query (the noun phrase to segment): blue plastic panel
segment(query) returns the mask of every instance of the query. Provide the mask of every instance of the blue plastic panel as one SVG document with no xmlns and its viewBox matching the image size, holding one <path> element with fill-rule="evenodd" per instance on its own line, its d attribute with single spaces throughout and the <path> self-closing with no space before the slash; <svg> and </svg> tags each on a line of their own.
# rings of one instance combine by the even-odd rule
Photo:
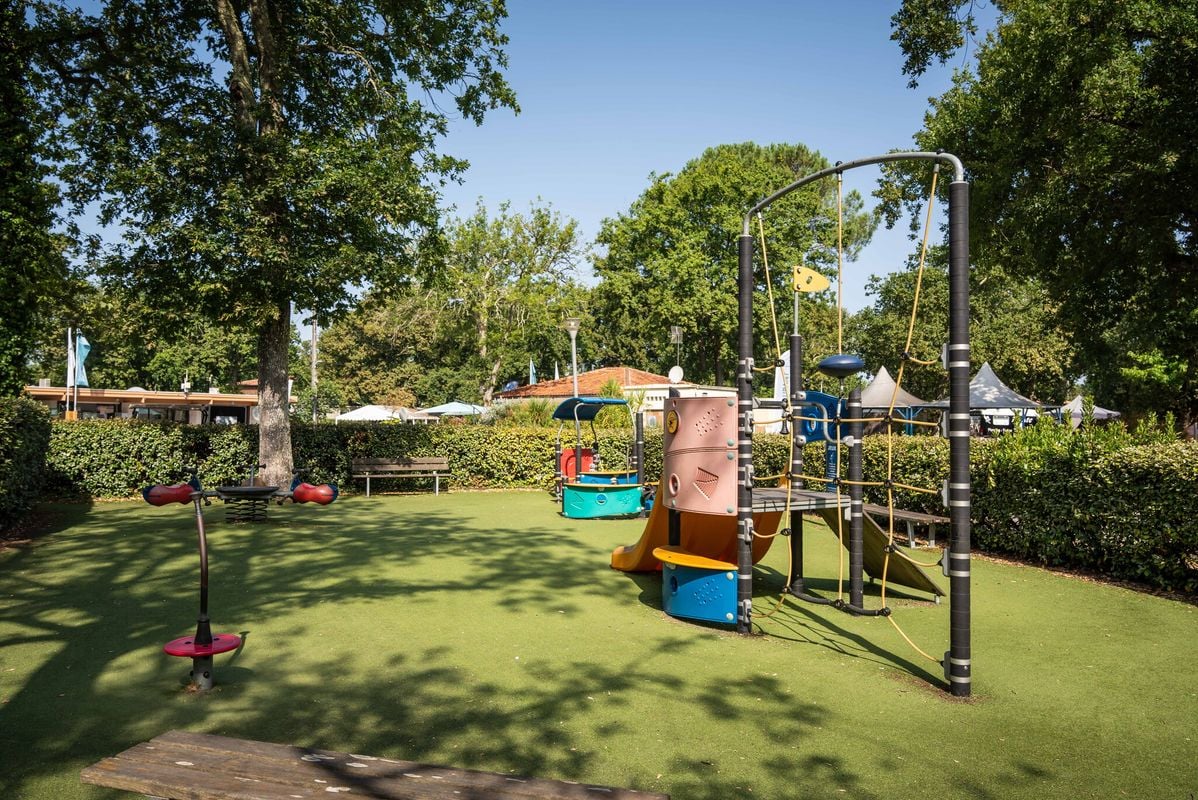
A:
<svg viewBox="0 0 1198 800">
<path fill-rule="evenodd" d="M 662 605 L 666 613 L 674 617 L 726 624 L 736 624 L 736 572 L 732 570 L 714 570 L 663 563 Z"/>
<path fill-rule="evenodd" d="M 563 512 L 567 518 L 602 518 L 638 514 L 642 507 L 641 485 L 637 484 L 628 485 L 566 484 L 563 490 Z"/>
</svg>

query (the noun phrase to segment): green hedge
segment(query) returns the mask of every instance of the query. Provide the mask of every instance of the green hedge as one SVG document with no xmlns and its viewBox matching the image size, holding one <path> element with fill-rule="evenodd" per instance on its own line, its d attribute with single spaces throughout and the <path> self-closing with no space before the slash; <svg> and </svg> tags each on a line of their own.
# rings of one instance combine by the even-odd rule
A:
<svg viewBox="0 0 1198 800">
<path fill-rule="evenodd" d="M 31 506 L 39 491 L 50 440 L 51 427 L 48 412 L 44 406 L 28 398 L 0 398 L 0 530 L 6 529 L 18 520 Z"/>
<path fill-rule="evenodd" d="M 1038 426 L 993 440 L 971 440 L 973 487 L 973 547 L 1051 565 L 1086 567 L 1116 577 L 1188 592 L 1198 592 L 1198 443 L 1177 442 L 1150 432 L 1132 434 L 1115 427 L 1074 434 L 1063 427 Z M 239 482 L 257 454 L 257 430 L 254 426 L 194 427 L 123 421 L 78 421 L 53 424 L 49 456 L 50 488 L 59 493 L 121 498 L 150 483 L 181 481 L 194 466 L 206 486 Z M 449 459 L 455 486 L 468 488 L 551 487 L 556 429 L 462 424 L 413 425 L 364 423 L 314 426 L 296 423 L 292 430 L 296 466 L 309 468 L 312 482 L 333 482 L 351 491 L 362 487 L 350 477 L 350 460 L 355 457 L 443 456 Z M 868 436 L 863 444 L 866 481 L 883 481 L 891 458 L 896 481 L 935 490 L 932 494 L 895 489 L 896 504 L 902 508 L 944 514 L 938 489 L 947 474 L 948 442 L 933 436 Z M 764 433 L 755 437 L 755 474 L 769 477 L 785 470 L 790 455 L 788 438 Z M 628 430 L 600 429 L 600 449 L 608 466 L 624 463 L 631 436 Z M 646 430 L 646 479 L 657 480 L 661 474 L 662 438 L 659 427 Z M 823 475 L 823 444 L 808 444 L 804 450 L 806 475 Z M 867 501 L 886 503 L 885 489 L 874 485 L 866 490 Z M 395 485 L 407 488 L 419 485 L 408 480 Z"/>
</svg>

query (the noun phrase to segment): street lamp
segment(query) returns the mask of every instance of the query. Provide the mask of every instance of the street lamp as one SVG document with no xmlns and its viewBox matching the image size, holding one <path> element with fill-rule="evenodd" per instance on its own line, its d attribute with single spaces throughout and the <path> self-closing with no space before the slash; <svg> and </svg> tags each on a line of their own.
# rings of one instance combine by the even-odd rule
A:
<svg viewBox="0 0 1198 800">
<path fill-rule="evenodd" d="M 681 327 L 673 324 L 670 329 L 670 342 L 676 346 L 676 364 L 680 364 L 680 347 L 683 340 L 683 332 Z"/>
<path fill-rule="evenodd" d="M 564 326 L 570 336 L 571 342 L 573 383 L 573 393 L 575 397 L 579 396 L 577 365 L 577 349 L 576 345 L 577 335 L 581 326 L 581 319 L 576 317 L 572 317 L 564 320 Z"/>
</svg>

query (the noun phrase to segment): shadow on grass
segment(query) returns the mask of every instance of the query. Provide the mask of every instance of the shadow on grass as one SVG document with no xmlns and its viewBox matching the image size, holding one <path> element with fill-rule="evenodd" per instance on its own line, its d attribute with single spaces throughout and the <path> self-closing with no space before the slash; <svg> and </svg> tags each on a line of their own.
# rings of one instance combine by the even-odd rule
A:
<svg viewBox="0 0 1198 800">
<path fill-rule="evenodd" d="M 428 502 L 417 516 L 398 500 L 344 502 L 326 509 L 272 507 L 264 525 L 226 525 L 218 505 L 208 509 L 214 630 L 241 630 L 258 659 L 235 652 L 216 662 L 218 689 L 208 696 L 185 696 L 179 692 L 188 664 L 160 655 L 162 644 L 194 628 L 197 562 L 190 507 L 151 509 L 141 505 L 63 510 L 63 535 L 3 556 L 0 663 L 19 646 L 41 646 L 46 654 L 15 682 L 0 671 L 0 797 L 25 797 L 54 777 L 74 778 L 80 768 L 174 727 L 386 757 L 672 792 L 675 797 L 715 800 L 786 786 L 872 797 L 848 755 L 819 751 L 816 730 L 836 723 L 827 707 L 796 697 L 777 676 L 758 675 L 707 684 L 685 670 L 701 641 L 684 627 L 593 660 L 565 651 L 546 661 L 530 660 L 513 679 L 510 662 L 465 664 L 454 647 L 354 642 L 289 663 L 289 648 L 254 630 L 279 618 L 304 625 L 304 612 L 373 600 L 397 605 L 405 625 L 487 627 L 488 619 L 446 617 L 445 606 L 478 593 L 512 625 L 532 629 L 546 608 L 572 615 L 613 592 L 603 547 L 582 531 L 568 536 L 545 515 L 526 519 L 497 500 L 491 516 Z M 790 611 L 776 632 L 925 675 L 916 667 L 807 610 Z M 738 738 L 759 741 L 771 786 L 747 787 L 724 742 L 699 741 L 704 726 L 733 723 Z M 613 768 L 606 749 L 629 748 L 623 736 L 642 741 L 657 712 L 692 727 L 671 731 L 664 755 L 622 765 L 624 780 L 600 779 Z M 660 577 L 632 574 L 644 604 L 660 609 Z M 319 630 L 299 629 L 287 644 L 296 649 Z M 380 652 L 377 664 L 354 659 L 372 646 Z M 765 569 L 759 580 L 773 589 L 782 576 Z M 273 646 L 277 663 L 260 657 Z"/>
<path fill-rule="evenodd" d="M 686 634 L 659 640 L 654 650 L 596 662 L 568 659 L 566 669 L 530 665 L 515 686 L 464 670 L 447 649 L 432 648 L 390 656 L 382 667 L 348 669 L 337 653 L 298 669 L 282 661 L 277 675 L 245 666 L 240 651 L 217 659 L 218 690 L 207 696 L 179 697 L 188 663 L 160 656 L 162 644 L 194 628 L 198 568 L 190 507 L 154 509 L 132 503 L 91 513 L 83 507 L 60 509 L 63 535 L 5 555 L 0 655 L 33 645 L 45 651 L 26 675 L 6 682 L 0 713 L 0 797 L 28 797 L 30 781 L 77 774 L 77 769 L 171 728 L 206 729 L 218 721 L 222 734 L 420 760 L 451 752 L 453 765 L 589 781 L 603 741 L 624 735 L 643 721 L 628 697 L 660 692 L 713 717 L 735 715 L 735 689 L 696 687 L 653 662 L 659 656 L 685 654 L 695 641 Z M 569 614 L 612 590 L 587 538 L 515 519 L 465 522 L 450 509 L 405 516 L 390 505 L 357 502 L 316 510 L 300 507 L 272 508 L 266 525 L 226 525 L 217 505 L 207 510 L 214 631 L 250 621 L 241 634 L 254 643 L 253 620 L 269 620 L 326 604 L 376 600 L 404 604 L 483 591 L 496 608 L 522 615 L 548 607 Z M 825 713 L 772 687 L 756 685 L 743 691 L 770 692 L 779 712 L 742 719 L 747 733 L 795 738 Z M 727 796 L 732 789 L 713 776 L 695 797 Z M 629 767 L 628 783 L 658 790 L 653 774 Z M 790 764 L 781 773 L 801 779 L 802 765 Z M 606 714 L 595 716 L 595 697 L 602 693 Z M 439 570 L 447 550 L 456 556 Z M 132 677 L 119 665 L 135 665 Z"/>
</svg>

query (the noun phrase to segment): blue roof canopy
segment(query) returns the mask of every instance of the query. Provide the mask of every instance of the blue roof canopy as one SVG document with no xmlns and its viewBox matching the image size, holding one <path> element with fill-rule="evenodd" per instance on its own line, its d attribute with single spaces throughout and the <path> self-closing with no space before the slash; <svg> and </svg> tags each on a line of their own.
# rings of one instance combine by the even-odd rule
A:
<svg viewBox="0 0 1198 800">
<path fill-rule="evenodd" d="M 592 421 L 602 408 L 606 406 L 627 406 L 627 400 L 620 398 L 592 397 L 571 397 L 561 402 L 553 414 L 553 419 L 564 420 Z"/>
</svg>

